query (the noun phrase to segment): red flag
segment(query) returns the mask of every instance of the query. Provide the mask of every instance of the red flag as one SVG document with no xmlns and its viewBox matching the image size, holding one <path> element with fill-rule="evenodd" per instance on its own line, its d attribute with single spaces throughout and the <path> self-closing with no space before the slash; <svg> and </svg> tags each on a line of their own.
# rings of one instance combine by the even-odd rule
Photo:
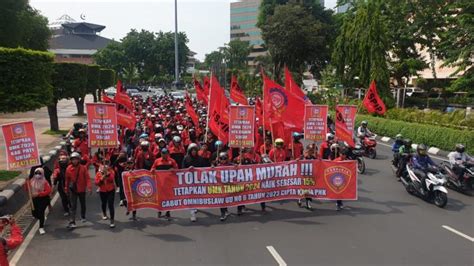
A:
<svg viewBox="0 0 474 266">
<path fill-rule="evenodd" d="M 386 112 L 386 107 L 385 105 L 379 96 L 376 87 L 375 79 L 374 81 L 372 81 L 370 86 L 366 93 L 365 98 L 364 96 L 363 104 L 366 108 L 369 113 L 376 113 L 382 115 Z"/>
<path fill-rule="evenodd" d="M 303 129 L 304 108 L 305 104 L 303 99 L 292 93 L 286 90 L 281 86 L 271 80 L 265 75 L 263 75 L 264 83 L 264 100 L 265 122 L 265 127 L 269 126 L 272 123 L 283 122 L 285 128 L 291 128 L 300 133 Z"/>
<path fill-rule="evenodd" d="M 186 92 L 185 101 L 185 106 L 187 113 L 191 118 L 196 128 L 199 124 L 199 119 L 197 114 L 196 113 L 192 105 L 191 99 L 187 93 Z"/>
<path fill-rule="evenodd" d="M 122 92 L 126 92 L 123 90 L 123 88 L 121 80 L 118 80 L 117 82 L 116 89 L 116 93 Z"/>
<path fill-rule="evenodd" d="M 212 75 L 211 79 L 212 79 L 210 92 L 209 113 L 209 128 L 225 145 L 228 141 L 229 131 L 229 121 L 228 108 L 230 103 L 225 94 L 223 89 L 220 85 L 216 77 Z"/>
<path fill-rule="evenodd" d="M 285 70 L 284 68 L 285 74 L 285 89 L 290 91 L 299 97 L 300 97 L 305 101 L 308 103 L 312 103 L 311 102 L 308 97 L 307 97 L 303 91 L 297 84 L 293 79 L 291 74 L 288 68 L 285 65 Z"/>
<path fill-rule="evenodd" d="M 203 88 L 198 80 L 194 78 L 194 86 L 195 88 L 198 101 L 202 102 L 207 105 L 208 103 L 208 95 L 205 93 L 204 88 Z"/>
<path fill-rule="evenodd" d="M 114 99 L 115 103 L 119 104 L 125 107 L 131 111 L 132 109 L 133 111 L 133 105 L 131 100 L 129 96 L 123 89 L 121 80 L 118 80 L 117 85 L 116 94 Z"/>
<path fill-rule="evenodd" d="M 347 142 L 353 148 L 355 145 L 353 137 L 355 118 L 357 110 L 357 106 L 345 105 L 337 105 L 336 108 L 336 119 L 335 123 L 336 129 L 336 136 L 339 140 Z"/>
<path fill-rule="evenodd" d="M 248 101 L 243 91 L 240 87 L 238 83 L 237 78 L 234 76 L 232 76 L 231 81 L 230 98 L 237 103 L 241 104 L 242 105 L 248 105 Z"/>
<path fill-rule="evenodd" d="M 136 119 L 132 114 L 128 114 L 123 111 L 119 110 L 118 112 L 117 110 L 117 121 L 118 125 L 132 130 L 135 129 Z"/>
<path fill-rule="evenodd" d="M 107 94 L 102 93 L 102 102 L 107 103 L 115 103 L 114 99 L 111 98 L 106 95 Z"/>
<path fill-rule="evenodd" d="M 209 77 L 205 76 L 203 78 L 203 85 L 204 83 L 203 87 L 206 98 L 210 97 L 209 96 L 210 90 L 210 81 Z"/>
<path fill-rule="evenodd" d="M 263 106 L 262 102 L 260 98 L 256 98 L 255 105 L 256 118 L 257 128 L 261 126 L 263 126 Z"/>
</svg>

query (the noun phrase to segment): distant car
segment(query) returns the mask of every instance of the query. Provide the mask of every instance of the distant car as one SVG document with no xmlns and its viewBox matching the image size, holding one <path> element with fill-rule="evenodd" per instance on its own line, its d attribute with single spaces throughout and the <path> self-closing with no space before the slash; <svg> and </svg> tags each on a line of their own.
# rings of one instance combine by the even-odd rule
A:
<svg viewBox="0 0 474 266">
<path fill-rule="evenodd" d="M 128 89 L 127 91 L 128 95 L 132 97 L 136 96 L 140 96 L 141 95 L 139 91 L 136 89 Z"/>
<path fill-rule="evenodd" d="M 169 93 L 171 94 L 170 95 L 175 99 L 184 99 L 185 95 L 185 91 L 173 91 Z"/>
<path fill-rule="evenodd" d="M 104 91 L 107 96 L 114 97 L 116 94 L 116 89 L 112 87 L 105 89 Z"/>
</svg>

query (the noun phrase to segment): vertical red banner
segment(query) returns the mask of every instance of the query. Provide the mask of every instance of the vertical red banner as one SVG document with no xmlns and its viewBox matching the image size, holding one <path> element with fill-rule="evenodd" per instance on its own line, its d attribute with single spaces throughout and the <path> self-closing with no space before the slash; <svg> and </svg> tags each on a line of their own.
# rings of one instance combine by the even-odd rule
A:
<svg viewBox="0 0 474 266">
<path fill-rule="evenodd" d="M 243 105 L 235 106 L 233 105 L 229 107 L 229 146 L 232 147 L 251 148 L 255 146 L 254 139 L 255 110 L 255 106 L 247 106 Z"/>
<path fill-rule="evenodd" d="M 114 148 L 118 146 L 117 118 L 116 108 L 115 104 L 93 103 L 86 104 L 88 121 L 89 147 L 104 148 Z"/>
<path fill-rule="evenodd" d="M 304 138 L 313 141 L 324 141 L 327 133 L 327 123 L 328 105 L 305 105 L 304 132 Z"/>
<path fill-rule="evenodd" d="M 8 170 L 29 168 L 33 166 L 40 165 L 40 158 L 33 124 L 32 120 L 27 122 L 24 122 L 2 125 L 2 130 L 4 138 L 7 162 L 7 168 Z"/>
<path fill-rule="evenodd" d="M 341 141 L 346 141 L 351 147 L 355 146 L 353 137 L 355 118 L 357 111 L 357 106 L 349 105 L 337 105 L 336 108 L 336 122 L 335 120 L 336 128 L 336 137 Z"/>
</svg>

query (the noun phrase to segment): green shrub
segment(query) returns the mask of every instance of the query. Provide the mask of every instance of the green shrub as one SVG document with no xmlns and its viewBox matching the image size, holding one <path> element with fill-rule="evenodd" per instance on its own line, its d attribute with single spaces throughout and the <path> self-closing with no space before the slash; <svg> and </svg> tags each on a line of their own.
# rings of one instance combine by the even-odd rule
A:
<svg viewBox="0 0 474 266">
<path fill-rule="evenodd" d="M 389 109 L 385 115 L 385 118 L 390 119 L 415 123 L 436 125 L 445 127 L 449 127 L 457 129 L 474 129 L 474 114 L 467 116 L 465 110 L 457 110 L 453 112 L 449 113 L 444 113 L 436 110 L 432 110 L 426 111 L 410 108 L 404 109 Z"/>
<path fill-rule="evenodd" d="M 6 48 L 0 48 L 0 112 L 6 113 L 9 112 L 20 112 L 34 110 L 49 104 L 52 99 L 53 93 L 52 87 L 50 84 L 53 67 L 53 54 L 46 52 L 35 51 L 18 48 L 14 49 Z"/>
<path fill-rule="evenodd" d="M 460 130 L 438 126 L 406 122 L 402 121 L 393 120 L 365 115 L 357 115 L 356 120 L 358 124 L 360 121 L 365 120 L 369 122 L 369 128 L 378 135 L 393 137 L 400 133 L 406 138 L 412 139 L 414 143 L 423 143 L 429 146 L 433 146 L 448 151 L 452 150 L 456 143 L 463 143 L 466 147 L 468 152 L 472 154 L 474 153 L 474 131 L 470 130 Z"/>
<path fill-rule="evenodd" d="M 101 68 L 100 71 L 100 89 L 105 89 L 114 85 L 115 81 L 115 74 L 114 70 L 110 69 Z"/>
</svg>

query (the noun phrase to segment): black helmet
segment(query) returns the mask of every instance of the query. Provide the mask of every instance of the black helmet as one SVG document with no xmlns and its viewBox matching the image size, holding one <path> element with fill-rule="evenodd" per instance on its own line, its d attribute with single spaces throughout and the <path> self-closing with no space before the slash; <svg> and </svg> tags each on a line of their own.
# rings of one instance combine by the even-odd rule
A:
<svg viewBox="0 0 474 266">
<path fill-rule="evenodd" d="M 424 144 L 419 144 L 417 147 L 417 151 L 418 155 L 425 156 L 427 155 L 427 146 Z"/>
<path fill-rule="evenodd" d="M 462 153 L 465 151 L 465 146 L 462 144 L 456 144 L 455 149 L 457 152 Z"/>
<path fill-rule="evenodd" d="M 410 139 L 405 139 L 404 141 L 404 145 L 407 146 L 411 147 L 412 145 L 412 140 Z"/>
</svg>

